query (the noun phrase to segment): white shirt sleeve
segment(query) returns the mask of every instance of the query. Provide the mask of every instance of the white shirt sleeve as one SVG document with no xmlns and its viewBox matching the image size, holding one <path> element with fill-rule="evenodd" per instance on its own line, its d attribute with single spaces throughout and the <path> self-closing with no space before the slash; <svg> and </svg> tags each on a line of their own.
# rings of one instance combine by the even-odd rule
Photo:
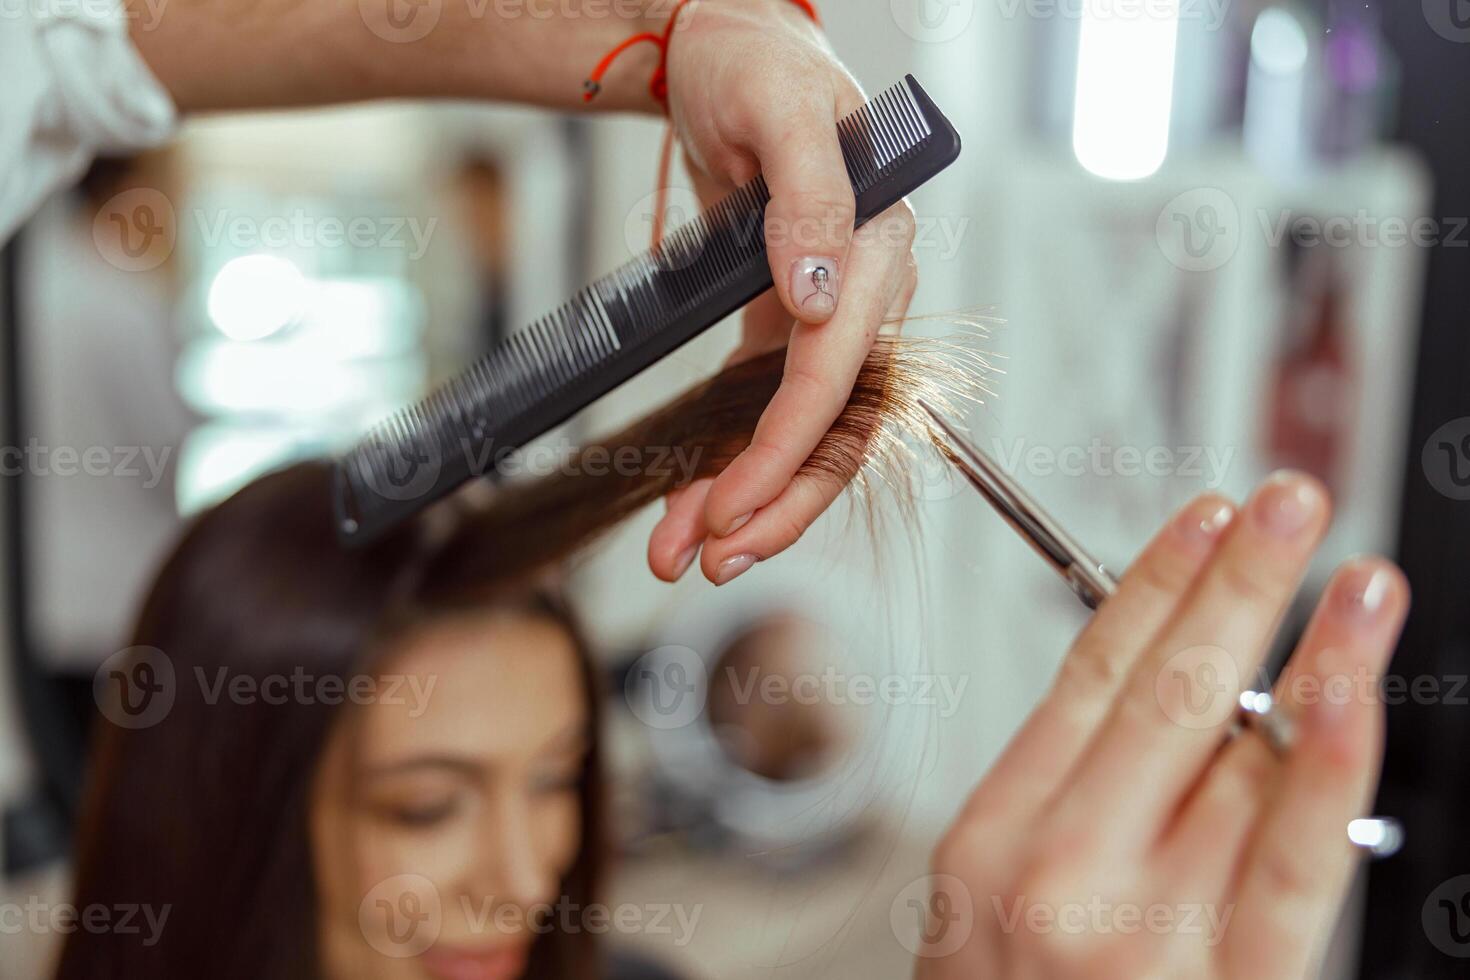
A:
<svg viewBox="0 0 1470 980">
<path fill-rule="evenodd" d="M 166 142 L 176 127 L 176 110 L 169 95 L 147 67 L 129 39 L 129 20 L 119 0 L 9 0 L 0 23 L 0 245 L 55 188 L 79 178 L 97 152 L 130 153 Z"/>
</svg>

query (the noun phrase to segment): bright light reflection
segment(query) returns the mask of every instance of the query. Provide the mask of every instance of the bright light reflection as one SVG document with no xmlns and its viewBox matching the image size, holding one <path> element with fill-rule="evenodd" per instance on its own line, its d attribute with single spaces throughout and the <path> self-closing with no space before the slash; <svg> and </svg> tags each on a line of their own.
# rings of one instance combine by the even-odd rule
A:
<svg viewBox="0 0 1470 980">
<path fill-rule="evenodd" d="M 1260 14 L 1253 29 L 1250 46 L 1252 61 L 1263 70 L 1275 75 L 1288 75 L 1302 71 L 1308 61 L 1309 49 L 1307 37 L 1300 22 L 1286 10 L 1279 8 L 1269 8 Z"/>
<path fill-rule="evenodd" d="M 1348 837 L 1354 844 L 1369 851 L 1377 857 L 1387 857 L 1397 852 L 1402 847 L 1404 840 L 1403 826 L 1391 818 L 1369 817 L 1351 820 L 1348 825 Z"/>
<path fill-rule="evenodd" d="M 1249 155 L 1271 173 L 1290 175 L 1301 169 L 1306 153 L 1303 136 L 1311 47 L 1308 31 L 1301 20 L 1289 10 L 1281 7 L 1272 7 L 1260 12 L 1252 29 L 1251 54 L 1243 119 L 1243 142 Z"/>
<path fill-rule="evenodd" d="M 425 382 L 424 357 L 416 353 L 369 362 L 343 362 L 320 345 L 288 342 L 285 338 L 260 345 L 213 339 L 193 342 L 182 351 L 176 366 L 176 386 L 187 403 L 205 414 L 249 413 L 312 418 L 357 411 L 380 402 L 398 403 L 414 395 Z"/>
<path fill-rule="evenodd" d="M 394 356 L 415 351 L 422 330 L 424 315 L 422 297 L 410 284 L 391 278 L 364 277 L 355 279 L 321 279 L 314 281 L 292 338 L 302 352 L 309 350 L 341 360 Z"/>
<path fill-rule="evenodd" d="M 212 322 L 226 336 L 237 341 L 254 341 L 270 336 L 291 323 L 299 316 L 307 295 L 307 281 L 295 264 L 277 256 L 259 254 L 238 257 L 225 262 L 208 288 L 207 311 Z"/>
<path fill-rule="evenodd" d="M 298 441 L 290 431 L 277 428 L 238 426 L 227 423 L 204 425 L 190 433 L 180 451 L 176 492 L 176 504 L 180 513 L 186 516 L 219 502 L 260 474 L 282 464 L 298 454 Z"/>
<path fill-rule="evenodd" d="M 1243 691 L 1239 698 L 1241 706 L 1244 710 L 1257 714 L 1265 714 L 1273 708 L 1273 700 L 1270 693 L 1250 691 Z"/>
<path fill-rule="evenodd" d="M 1092 173 L 1111 180 L 1134 180 L 1150 176 L 1162 166 L 1168 151 L 1179 15 L 1179 0 L 1160 0 L 1128 15 L 1112 0 L 1084 0 L 1079 47 L 1073 138 L 1074 153 L 1082 166 Z"/>
</svg>

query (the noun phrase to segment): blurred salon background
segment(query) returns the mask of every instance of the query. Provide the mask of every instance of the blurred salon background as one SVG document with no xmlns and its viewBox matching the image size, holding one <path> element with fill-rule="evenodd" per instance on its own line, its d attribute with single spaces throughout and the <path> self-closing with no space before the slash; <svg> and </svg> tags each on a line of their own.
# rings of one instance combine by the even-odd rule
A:
<svg viewBox="0 0 1470 980">
<path fill-rule="evenodd" d="M 1238 496 L 1275 467 L 1304 467 L 1330 484 L 1339 508 L 1307 599 L 1332 565 L 1355 552 L 1382 551 L 1406 564 L 1416 603 L 1394 670 L 1407 683 L 1391 704 L 1387 763 L 1377 810 L 1405 821 L 1405 851 L 1364 871 L 1333 942 L 1328 977 L 1461 977 L 1470 951 L 1470 760 L 1470 615 L 1464 559 L 1470 552 L 1470 265 L 1470 14 L 1458 0 L 1111 0 L 844 0 L 826 9 L 832 43 L 871 93 L 912 71 L 965 136 L 961 160 L 915 195 L 921 282 L 912 313 L 984 309 L 994 395 L 968 419 L 975 435 L 1112 568 L 1122 569 L 1168 510 L 1206 488 Z M 135 605 L 182 521 L 273 466 L 342 448 L 364 429 L 649 243 L 661 124 L 474 106 L 371 105 L 319 112 L 193 120 L 167 152 L 97 164 L 82 185 L 55 198 L 5 251 L 0 284 L 0 445 L 5 446 L 0 571 L 0 908 L 64 902 L 98 665 L 125 646 Z M 936 837 L 1047 685 L 1082 617 L 1074 598 L 981 503 L 937 466 L 920 473 L 919 524 L 887 523 L 874 547 L 840 506 L 790 552 L 718 592 L 695 575 L 670 588 L 646 572 L 642 550 L 656 512 L 633 520 L 576 567 L 573 589 L 606 672 L 619 864 L 608 903 L 674 903 L 702 910 L 689 934 L 643 929 L 616 938 L 688 978 L 906 977 L 917 926 L 906 903 Z M 561 447 L 635 417 L 717 369 L 736 337 L 730 320 L 599 402 L 546 442 Z M 0 922 L 3 977 L 42 977 L 61 935 Z M 673 709 L 644 686 L 673 669 L 709 683 Z M 958 329 L 942 317 L 909 324 L 909 333 L 944 336 Z M 669 222 L 692 215 L 692 194 L 674 190 Z M 773 679 L 778 696 L 752 696 L 748 678 Z"/>
</svg>

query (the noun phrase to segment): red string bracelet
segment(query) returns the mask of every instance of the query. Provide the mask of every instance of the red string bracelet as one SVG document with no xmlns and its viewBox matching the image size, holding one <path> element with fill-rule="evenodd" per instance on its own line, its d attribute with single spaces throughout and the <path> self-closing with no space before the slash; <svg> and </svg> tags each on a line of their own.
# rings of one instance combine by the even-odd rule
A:
<svg viewBox="0 0 1470 980">
<path fill-rule="evenodd" d="M 583 102 L 589 102 L 601 92 L 601 79 L 615 60 L 626 51 L 640 43 L 653 43 L 659 48 L 659 60 L 649 84 L 650 95 L 663 107 L 666 116 L 668 111 L 666 63 L 668 51 L 677 18 L 682 9 L 690 0 L 678 0 L 671 13 L 662 33 L 643 32 L 625 39 L 603 56 L 583 84 Z M 653 219 L 652 243 L 655 250 L 662 241 L 664 213 L 674 134 L 671 124 L 666 130 L 661 151 Z M 821 20 L 811 0 L 790 0 L 815 23 L 820 26 Z"/>
</svg>

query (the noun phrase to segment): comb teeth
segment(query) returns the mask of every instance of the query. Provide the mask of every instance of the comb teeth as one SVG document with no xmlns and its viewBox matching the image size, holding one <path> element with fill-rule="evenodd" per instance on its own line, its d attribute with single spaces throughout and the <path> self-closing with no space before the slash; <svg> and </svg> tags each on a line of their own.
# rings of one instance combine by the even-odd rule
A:
<svg viewBox="0 0 1470 980">
<path fill-rule="evenodd" d="M 764 214 L 770 191 L 759 176 L 667 236 L 659 247 L 636 257 L 581 290 L 563 304 L 502 343 L 459 376 L 434 390 L 428 397 L 378 423 L 338 461 L 335 499 L 339 533 L 344 540 L 367 541 L 489 467 L 495 458 L 534 439 L 772 286 L 764 239 Z M 838 138 L 857 204 L 857 224 L 870 220 L 953 161 L 959 151 L 958 135 L 910 75 L 837 123 Z"/>
</svg>

